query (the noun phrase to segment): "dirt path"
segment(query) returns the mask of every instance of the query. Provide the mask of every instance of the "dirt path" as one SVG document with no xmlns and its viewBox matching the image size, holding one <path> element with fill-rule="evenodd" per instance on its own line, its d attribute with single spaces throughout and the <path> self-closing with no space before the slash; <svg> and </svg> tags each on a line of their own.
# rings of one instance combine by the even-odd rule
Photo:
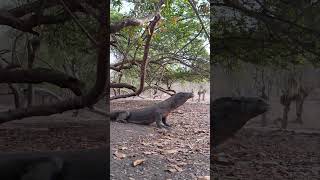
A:
<svg viewBox="0 0 320 180">
<path fill-rule="evenodd" d="M 255 180 L 259 179 L 270 180 L 319 180 L 320 174 L 320 133 L 285 131 L 268 129 L 244 128 L 236 136 L 236 137 L 217 149 L 214 158 L 216 161 L 213 166 L 213 174 L 216 179 L 231 180 L 231 179 L 244 180 Z"/>
<path fill-rule="evenodd" d="M 78 117 L 72 117 L 72 112 L 68 112 L 60 114 L 44 117 L 34 117 L 21 120 L 13 121 L 0 125 L 0 152 L 40 151 L 52 151 L 69 150 L 92 149 L 103 147 L 106 147 L 106 122 L 105 118 L 90 112 L 83 110 Z"/>
<path fill-rule="evenodd" d="M 157 129 L 153 123 L 151 126 L 144 126 L 132 124 L 124 124 L 113 122 L 111 124 L 111 172 L 110 179 L 120 180 L 121 179 L 147 179 L 145 180 L 155 179 L 159 180 L 166 179 L 196 179 L 202 176 L 209 176 L 209 121 L 209 105 L 201 104 L 187 103 L 174 111 L 168 118 L 168 123 L 172 124 L 171 130 L 166 132 Z M 154 101 L 125 101 L 113 101 L 111 107 L 118 110 L 122 109 L 139 108 L 152 104 Z M 139 164 L 134 167 L 133 162 Z"/>
</svg>

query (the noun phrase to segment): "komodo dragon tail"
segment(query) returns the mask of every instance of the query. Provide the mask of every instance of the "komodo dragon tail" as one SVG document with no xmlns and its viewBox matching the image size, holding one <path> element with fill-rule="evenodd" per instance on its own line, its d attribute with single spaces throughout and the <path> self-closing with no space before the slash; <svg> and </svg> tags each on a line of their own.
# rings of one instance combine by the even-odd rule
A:
<svg viewBox="0 0 320 180">
<path fill-rule="evenodd" d="M 110 115 L 110 120 L 113 121 L 124 121 L 128 119 L 130 115 L 130 112 L 128 111 L 113 111 L 115 112 L 111 112 Z"/>
</svg>

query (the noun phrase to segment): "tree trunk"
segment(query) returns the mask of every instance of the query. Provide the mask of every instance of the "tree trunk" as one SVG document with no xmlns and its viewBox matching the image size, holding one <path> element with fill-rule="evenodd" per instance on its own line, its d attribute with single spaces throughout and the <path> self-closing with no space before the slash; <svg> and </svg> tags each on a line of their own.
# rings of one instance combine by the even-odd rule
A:
<svg viewBox="0 0 320 180">
<path fill-rule="evenodd" d="M 266 127 L 267 126 L 266 113 L 264 113 L 263 115 L 262 113 L 261 120 L 261 125 L 262 127 Z"/>
<path fill-rule="evenodd" d="M 31 41 L 33 40 L 28 40 L 27 49 L 28 47 L 28 70 L 30 70 L 34 67 L 33 66 L 35 55 L 35 51 L 36 47 L 32 46 L 32 42 Z M 33 102 L 33 86 L 30 82 L 30 84 L 28 84 L 27 93 L 27 107 L 28 107 L 32 106 Z"/>
<path fill-rule="evenodd" d="M 20 94 L 18 90 L 17 91 L 17 86 L 16 88 L 13 84 L 9 83 L 8 85 L 12 92 L 14 97 L 15 108 L 20 108 L 21 106 Z"/>
<path fill-rule="evenodd" d="M 260 97 L 266 101 L 268 101 L 269 98 L 268 97 L 265 91 L 266 89 L 264 84 L 261 90 L 261 95 Z M 262 114 L 261 121 L 261 126 L 263 127 L 267 126 L 267 113 L 263 113 L 265 114 Z"/>
<path fill-rule="evenodd" d="M 284 106 L 283 113 L 283 117 L 281 121 L 281 127 L 282 129 L 286 129 L 287 128 L 288 120 L 288 114 L 290 110 L 290 104 L 291 103 L 287 104 Z"/>
<path fill-rule="evenodd" d="M 291 101 L 295 98 L 294 97 L 289 95 L 288 91 L 287 93 L 284 93 L 280 98 L 280 103 L 284 106 L 283 111 L 283 116 L 281 122 L 281 128 L 285 129 L 287 128 L 288 120 L 288 114 L 290 110 Z"/>
<path fill-rule="evenodd" d="M 296 122 L 300 124 L 303 124 L 302 116 L 303 110 L 303 105 L 306 97 L 299 97 L 299 99 L 297 99 L 296 104 Z"/>
</svg>

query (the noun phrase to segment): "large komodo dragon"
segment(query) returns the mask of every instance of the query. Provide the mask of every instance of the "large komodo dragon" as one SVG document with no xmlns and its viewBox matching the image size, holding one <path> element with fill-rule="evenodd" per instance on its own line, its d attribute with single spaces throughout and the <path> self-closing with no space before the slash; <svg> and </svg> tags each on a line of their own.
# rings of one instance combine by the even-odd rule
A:
<svg viewBox="0 0 320 180">
<path fill-rule="evenodd" d="M 256 97 L 224 97 L 215 100 L 211 105 L 211 123 L 213 127 L 213 138 L 211 143 L 214 147 L 222 143 L 232 136 L 240 129 L 251 119 L 269 110 L 269 106 L 263 99 Z"/>
<path fill-rule="evenodd" d="M 171 126 L 167 123 L 167 117 L 170 112 L 182 105 L 189 99 L 193 97 L 193 93 L 180 92 L 176 94 L 165 100 L 161 102 L 145 108 L 141 109 L 132 110 L 126 111 L 116 111 L 111 113 L 110 119 L 114 121 L 117 121 L 127 123 L 131 123 L 148 125 L 155 122 L 158 128 L 167 128 Z"/>
<path fill-rule="evenodd" d="M 37 152 L 15 153 L 0 153 L 0 179 L 3 180 L 102 180 L 107 178 L 107 173 L 110 170 L 108 164 L 110 159 L 106 149 L 94 149 L 92 150 L 84 150 L 72 152 Z"/>
</svg>

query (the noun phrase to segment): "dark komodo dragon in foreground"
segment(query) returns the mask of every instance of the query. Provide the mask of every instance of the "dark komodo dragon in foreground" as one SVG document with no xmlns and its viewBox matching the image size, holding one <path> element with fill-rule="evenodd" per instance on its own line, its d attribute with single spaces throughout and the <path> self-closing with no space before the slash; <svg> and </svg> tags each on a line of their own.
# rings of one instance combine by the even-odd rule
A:
<svg viewBox="0 0 320 180">
<path fill-rule="evenodd" d="M 232 136 L 240 129 L 251 119 L 261 114 L 265 113 L 269 109 L 269 105 L 262 99 L 257 97 L 225 97 L 214 100 L 211 106 L 211 121 L 213 128 L 213 142 L 210 143 L 214 146 L 216 146 L 222 143 Z"/>
<path fill-rule="evenodd" d="M 128 123 L 142 124 L 147 125 L 156 122 L 158 128 L 163 128 L 163 127 L 167 128 L 171 126 L 167 123 L 167 117 L 170 112 L 182 105 L 189 99 L 193 97 L 193 93 L 180 92 L 176 94 L 165 100 L 161 102 L 145 108 L 126 111 L 120 111 L 112 112 L 110 118 L 111 120 L 116 121 Z"/>
<path fill-rule="evenodd" d="M 107 178 L 107 173 L 109 170 L 107 164 L 109 161 L 109 156 L 106 149 L 94 149 L 90 150 L 85 150 L 70 152 L 37 152 L 15 153 L 0 153 L 0 179 L 3 180 L 102 180 Z"/>
</svg>

